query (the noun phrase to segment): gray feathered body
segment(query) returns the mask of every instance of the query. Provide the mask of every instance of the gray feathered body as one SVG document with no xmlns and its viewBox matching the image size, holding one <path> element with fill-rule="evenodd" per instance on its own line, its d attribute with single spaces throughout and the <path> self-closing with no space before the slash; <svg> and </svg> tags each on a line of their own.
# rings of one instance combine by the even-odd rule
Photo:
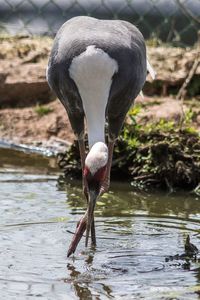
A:
<svg viewBox="0 0 200 300">
<path fill-rule="evenodd" d="M 117 20 L 100 20 L 89 17 L 77 17 L 68 21 L 61 27 L 56 36 L 50 56 L 47 72 L 47 78 L 50 86 L 64 106 L 68 114 L 73 130 L 79 139 L 83 138 L 84 128 L 84 112 L 82 100 L 75 82 L 71 78 L 69 74 L 69 69 L 73 59 L 85 51 L 88 46 L 93 45 L 107 53 L 110 57 L 116 60 L 118 64 L 118 72 L 113 76 L 106 108 L 106 116 L 109 127 L 109 135 L 112 140 L 116 139 L 118 135 L 126 115 L 134 100 L 141 90 L 146 79 L 147 70 L 146 55 L 146 49 L 143 37 L 139 30 L 133 25 L 125 21 Z"/>
</svg>

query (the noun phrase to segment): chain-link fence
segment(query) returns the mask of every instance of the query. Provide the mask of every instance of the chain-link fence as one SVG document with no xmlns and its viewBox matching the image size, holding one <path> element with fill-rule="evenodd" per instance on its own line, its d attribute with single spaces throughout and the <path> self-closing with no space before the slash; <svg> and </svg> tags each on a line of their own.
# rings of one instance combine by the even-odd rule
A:
<svg viewBox="0 0 200 300">
<path fill-rule="evenodd" d="M 123 19 L 134 23 L 142 32 L 146 39 L 155 39 L 183 46 L 191 45 L 197 42 L 198 36 L 198 32 L 200 29 L 200 0 L 110 0 L 22 0 L 0 0 L 0 31 L 12 34 L 25 34 L 54 35 L 58 28 L 67 20 L 72 17 L 79 15 L 87 15 L 100 18 L 111 19 Z"/>
</svg>

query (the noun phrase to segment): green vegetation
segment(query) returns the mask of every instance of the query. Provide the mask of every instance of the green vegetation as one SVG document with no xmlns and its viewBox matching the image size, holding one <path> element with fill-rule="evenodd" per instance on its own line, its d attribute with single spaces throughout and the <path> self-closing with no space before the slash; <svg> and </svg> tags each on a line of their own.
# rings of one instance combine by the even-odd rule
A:
<svg viewBox="0 0 200 300">
<path fill-rule="evenodd" d="M 38 104 L 35 109 L 35 112 L 39 115 L 37 116 L 43 117 L 43 116 L 48 114 L 53 111 L 53 109 L 47 106 L 40 105 Z"/>
<path fill-rule="evenodd" d="M 150 47 L 167 46 L 166 45 L 166 43 L 162 42 L 158 37 L 154 36 L 151 37 L 151 38 L 146 41 L 146 45 Z"/>
<path fill-rule="evenodd" d="M 137 124 L 135 119 L 140 110 L 140 106 L 136 106 L 130 111 L 128 119 L 115 146 L 112 170 L 112 179 L 120 179 L 128 180 L 135 186 L 142 188 L 163 188 L 171 191 L 179 189 L 195 190 L 196 194 L 199 192 L 200 174 L 200 138 L 199 134 L 192 125 L 193 112 L 189 110 L 185 113 L 185 117 L 180 124 L 162 119 L 157 122 L 142 124 Z M 81 177 L 81 172 L 79 159 L 79 153 L 77 144 L 73 144 L 70 150 L 65 154 L 59 154 L 58 159 L 59 165 L 64 172 L 66 177 Z"/>
</svg>

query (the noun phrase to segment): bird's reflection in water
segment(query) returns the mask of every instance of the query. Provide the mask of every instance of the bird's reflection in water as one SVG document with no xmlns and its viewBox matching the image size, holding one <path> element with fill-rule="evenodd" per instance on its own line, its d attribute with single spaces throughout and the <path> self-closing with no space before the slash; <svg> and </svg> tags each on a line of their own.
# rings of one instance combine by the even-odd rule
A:
<svg viewBox="0 0 200 300">
<path fill-rule="evenodd" d="M 102 295 L 106 296 L 109 300 L 113 298 L 111 288 L 104 283 L 100 283 L 95 277 L 93 266 L 94 256 L 94 252 L 88 255 L 85 260 L 84 268 L 86 269 L 86 273 L 85 271 L 81 273 L 79 270 L 78 272 L 75 266 L 75 263 L 68 263 L 67 266 L 68 272 L 69 270 L 70 282 L 74 289 L 74 291 L 79 300 L 85 300 L 85 299 L 89 300 L 91 299 L 100 300 Z M 98 290 L 96 285 L 96 283 L 99 287 Z M 95 250 L 93 247 L 93 251 Z M 95 284 L 95 288 L 94 287 Z M 95 293 L 94 292 L 95 289 Z"/>
<path fill-rule="evenodd" d="M 92 267 L 94 259 L 94 254 L 96 247 L 95 246 L 91 246 L 91 248 L 93 251 L 93 253 L 88 255 L 88 256 L 85 260 L 86 265 L 90 268 L 91 267 Z"/>
<path fill-rule="evenodd" d="M 81 276 L 81 272 L 77 271 L 75 266 L 69 263 L 67 265 L 67 269 L 68 269 L 70 273 L 69 272 L 71 284 L 73 285 L 75 293 L 79 300 L 80 299 L 92 299 L 92 294 L 89 287 L 87 282 L 84 282 L 84 280 L 79 279 L 79 276 Z"/>
</svg>

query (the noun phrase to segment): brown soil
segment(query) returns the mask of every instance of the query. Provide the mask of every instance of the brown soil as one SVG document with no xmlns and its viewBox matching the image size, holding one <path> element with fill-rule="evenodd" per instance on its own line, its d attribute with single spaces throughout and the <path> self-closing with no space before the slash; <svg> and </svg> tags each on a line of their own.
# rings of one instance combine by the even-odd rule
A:
<svg viewBox="0 0 200 300">
<path fill-rule="evenodd" d="M 45 75 L 47 62 L 49 53 L 52 43 L 52 39 L 48 38 L 40 38 L 18 37 L 11 38 L 5 37 L 0 37 L 0 133 L 0 139 L 11 140 L 17 143 L 33 144 L 42 146 L 56 141 L 62 143 L 73 141 L 74 137 L 65 111 L 63 107 L 50 90 L 46 81 Z M 179 120 L 183 113 L 183 108 L 186 110 L 192 107 L 195 112 L 194 119 L 194 125 L 200 129 L 200 118 L 199 99 L 194 100 L 194 106 L 192 101 L 184 102 L 184 108 L 181 103 L 172 97 L 167 97 L 169 87 L 176 85 L 179 86 L 183 83 L 194 60 L 197 54 L 197 49 L 187 49 L 158 47 L 148 49 L 148 54 L 151 62 L 157 73 L 157 79 L 152 83 L 151 79 L 147 76 L 147 84 L 144 90 L 149 96 L 152 92 L 161 93 L 155 98 L 146 96 L 142 100 L 139 96 L 136 102 L 142 104 L 142 109 L 138 116 L 139 121 L 146 122 L 162 118 L 169 119 Z M 37 104 L 47 107 L 51 110 L 42 116 L 36 111 Z M 200 73 L 200 65 L 195 72 L 197 77 Z"/>
<path fill-rule="evenodd" d="M 60 101 L 56 100 L 41 107 L 49 107 L 50 112 L 42 116 L 37 113 L 37 106 L 22 108 L 6 108 L 0 110 L 0 139 L 10 140 L 16 143 L 30 144 L 36 146 L 48 146 L 49 144 L 56 143 L 65 144 L 74 140 L 74 136 L 65 110 Z M 140 123 L 144 122 L 145 123 L 163 119 L 179 121 L 183 114 L 182 109 L 182 103 L 172 98 L 150 98 L 146 97 L 142 100 L 139 96 L 136 100 L 136 104 L 142 105 L 141 110 L 138 115 L 136 120 Z M 193 125 L 200 130 L 200 108 L 194 106 L 192 110 L 196 112 Z M 185 104 L 183 108 L 186 112 L 189 109 L 190 105 Z M 198 105 L 197 101 L 195 105 Z"/>
<path fill-rule="evenodd" d="M 28 108 L 8 108 L 0 110 L 0 139 L 11 140 L 16 143 L 33 144 L 36 146 L 40 146 L 45 145 L 47 141 L 51 140 L 52 142 L 62 140 L 68 142 L 72 142 L 74 138 L 67 116 L 66 112 L 64 108 L 60 102 L 56 100 L 42 107 L 47 107 L 52 110 L 47 114 L 41 117 L 37 112 L 37 106 L 32 107 Z"/>
<path fill-rule="evenodd" d="M 0 38 L 0 106 L 2 107 L 31 106 L 39 102 L 47 103 L 53 96 L 46 81 L 45 73 L 49 52 L 52 42 L 52 40 L 48 38 L 37 39 L 31 38 L 19 38 Z"/>
</svg>

